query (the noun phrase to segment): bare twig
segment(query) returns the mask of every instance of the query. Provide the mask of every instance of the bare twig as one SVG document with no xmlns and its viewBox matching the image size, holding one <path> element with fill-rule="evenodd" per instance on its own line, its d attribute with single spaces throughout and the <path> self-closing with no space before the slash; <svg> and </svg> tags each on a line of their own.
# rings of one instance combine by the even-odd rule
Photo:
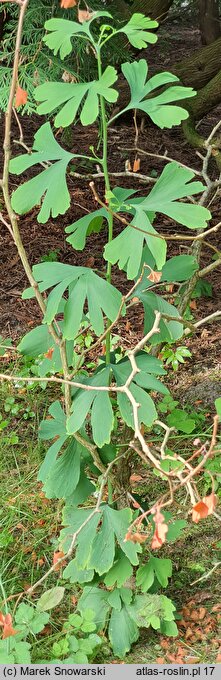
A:
<svg viewBox="0 0 221 680">
<path fill-rule="evenodd" d="M 214 565 L 207 573 L 202 575 L 201 577 L 190 583 L 190 586 L 192 586 L 201 581 L 206 580 L 210 577 L 213 572 L 221 565 L 221 561 L 219 561 L 214 564 Z"/>
</svg>

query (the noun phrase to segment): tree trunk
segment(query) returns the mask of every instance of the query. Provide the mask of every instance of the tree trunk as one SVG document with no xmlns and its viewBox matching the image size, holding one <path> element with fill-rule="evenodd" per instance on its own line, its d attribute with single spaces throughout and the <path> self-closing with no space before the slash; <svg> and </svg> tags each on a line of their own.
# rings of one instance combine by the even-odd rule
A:
<svg viewBox="0 0 221 680">
<path fill-rule="evenodd" d="M 195 128 L 196 122 L 205 116 L 213 109 L 221 103 L 221 69 L 207 84 L 207 85 L 197 92 L 196 97 L 184 101 L 183 105 L 189 112 L 189 117 L 183 124 L 183 132 L 188 142 L 195 148 L 203 148 L 205 143 L 204 139 Z M 220 171 L 221 169 L 221 154 L 219 150 L 220 148 L 220 140 L 213 138 L 213 146 L 218 149 L 214 158 Z"/>
<path fill-rule="evenodd" d="M 171 72 L 178 76 L 183 83 L 184 84 L 193 87 L 198 90 L 204 87 L 217 73 L 221 68 L 221 37 L 211 44 L 211 45 L 201 48 L 195 52 L 189 57 L 181 62 L 175 63 L 171 68 Z"/>
<path fill-rule="evenodd" d="M 201 35 L 202 45 L 208 45 L 215 41 L 221 34 L 220 26 L 219 7 L 219 0 L 198 0 L 199 6 L 199 24 Z"/>
<path fill-rule="evenodd" d="M 110 12 L 112 7 L 114 8 L 115 14 L 117 14 L 122 18 L 126 19 L 131 17 L 133 13 L 138 12 L 157 20 L 160 22 L 165 18 L 169 10 L 173 3 L 173 0 L 133 0 L 132 4 L 130 5 L 125 2 L 125 0 L 112 0 L 110 7 Z"/>
<path fill-rule="evenodd" d="M 173 3 L 173 0 L 134 0 L 130 8 L 131 15 L 135 12 L 140 12 L 160 22 L 164 20 L 169 10 Z"/>
</svg>

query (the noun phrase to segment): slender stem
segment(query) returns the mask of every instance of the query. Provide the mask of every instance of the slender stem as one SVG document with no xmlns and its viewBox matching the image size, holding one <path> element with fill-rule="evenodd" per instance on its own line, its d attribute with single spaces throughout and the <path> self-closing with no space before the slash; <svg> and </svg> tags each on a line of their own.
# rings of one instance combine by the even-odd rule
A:
<svg viewBox="0 0 221 680">
<path fill-rule="evenodd" d="M 46 308 L 45 302 L 39 290 L 38 285 L 33 276 L 25 248 L 23 244 L 20 232 L 18 220 L 12 208 L 9 190 L 9 165 L 11 153 L 11 124 L 13 108 L 13 103 L 17 85 L 19 64 L 20 52 L 24 19 L 29 0 L 24 0 L 18 3 L 21 7 L 19 16 L 14 59 L 11 84 L 7 109 L 5 116 L 5 131 L 3 148 L 4 150 L 3 176 L 0 182 L 5 204 L 10 222 L 10 226 L 9 230 L 13 237 L 14 242 L 17 248 L 24 270 L 29 281 L 34 290 L 36 299 L 43 314 L 45 314 Z M 63 371 L 66 380 L 69 376 L 65 344 L 56 329 L 53 323 L 48 326 L 50 334 L 53 338 L 55 343 L 59 346 Z M 71 398 L 70 387 L 67 382 L 65 386 L 65 406 L 67 416 L 70 412 Z"/>
<path fill-rule="evenodd" d="M 103 148 L 103 155 L 102 164 L 104 176 L 105 186 L 105 190 L 106 196 L 110 189 L 110 184 L 108 171 L 107 150 L 107 129 L 106 110 L 104 97 L 100 95 L 101 120 L 102 122 Z M 106 338 L 106 363 L 109 365 L 110 361 L 111 333 L 108 331 Z M 108 243 L 112 241 L 113 235 L 113 214 L 109 213 L 108 228 Z M 102 75 L 102 65 L 101 61 L 100 50 L 97 51 L 98 65 L 98 74 L 100 79 Z M 111 284 L 111 264 L 109 261 L 107 265 L 106 277 L 107 281 Z M 107 323 L 107 328 L 111 325 L 111 321 L 109 319 Z"/>
</svg>

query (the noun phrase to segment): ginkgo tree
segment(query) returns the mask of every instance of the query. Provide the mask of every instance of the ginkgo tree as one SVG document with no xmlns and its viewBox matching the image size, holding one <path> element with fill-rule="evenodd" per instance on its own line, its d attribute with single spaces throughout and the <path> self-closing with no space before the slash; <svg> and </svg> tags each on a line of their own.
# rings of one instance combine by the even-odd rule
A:
<svg viewBox="0 0 221 680">
<path fill-rule="evenodd" d="M 175 520 L 157 500 L 148 510 L 149 520 L 146 525 L 140 522 L 140 504 L 130 506 L 127 489 L 122 487 L 118 474 L 122 460 L 139 455 L 138 442 L 143 460 L 152 464 L 164 482 L 168 476 L 185 486 L 185 461 L 169 454 L 169 463 L 151 453 L 143 433 L 148 431 L 158 419 L 154 393 L 169 394 L 162 380 L 165 374 L 161 360 L 149 353 L 150 344 L 173 342 L 183 336 L 183 323 L 176 308 L 153 290 L 153 283 L 187 282 L 198 267 L 192 255 L 181 255 L 167 260 L 167 243 L 157 228 L 158 215 L 166 215 L 173 222 L 192 230 L 205 228 L 210 217 L 208 208 L 189 201 L 191 196 L 200 195 L 204 187 L 191 170 L 174 162 L 168 162 L 152 189 L 140 198 L 134 189 L 111 186 L 107 158 L 109 126 L 126 111 L 134 108 L 142 111 L 160 128 L 178 125 L 189 115 L 179 102 L 194 95 L 192 88 L 183 87 L 173 74 L 164 71 L 148 79 L 148 65 L 144 59 L 122 65 L 122 73 L 130 88 L 131 97 L 126 108 L 112 116 L 109 105 L 118 101 L 117 72 L 113 66 L 102 67 L 102 49 L 111 38 L 123 33 L 133 47 L 140 49 L 156 42 L 156 21 L 135 13 L 125 25 L 115 26 L 109 11 L 92 12 L 83 23 L 53 18 L 46 22 L 44 41 L 50 51 L 64 60 L 74 49 L 74 38 L 78 36 L 92 47 L 97 63 L 97 79 L 90 82 L 69 83 L 47 82 L 35 89 L 36 112 L 48 118 L 36 133 L 31 153 L 24 153 L 9 160 L 6 156 L 2 188 L 14 238 L 30 284 L 23 294 L 23 300 L 37 296 L 43 315 L 42 323 L 24 336 L 17 347 L 21 354 L 38 358 L 35 380 L 57 382 L 62 388 L 61 396 L 50 405 L 48 417 L 40 424 L 39 437 L 52 442 L 38 473 L 46 497 L 65 500 L 61 534 L 58 540 L 58 556 L 50 571 L 68 559 L 62 577 L 80 585 L 83 591 L 77 605 L 80 614 L 93 609 L 97 631 L 107 626 L 114 653 L 121 658 L 138 638 L 139 627 L 150 626 L 164 634 L 177 635 L 173 604 L 166 596 L 156 593 L 156 585 L 165 588 L 171 575 L 171 561 L 150 555 L 147 563 L 140 561 L 147 542 L 154 551 L 167 540 L 175 540 L 185 525 L 185 520 Z M 105 275 L 83 267 L 54 262 L 36 264 L 31 271 L 21 242 L 16 214 L 22 216 L 34 207 L 38 209 L 38 222 L 42 224 L 67 212 L 71 203 L 67 177 L 72 159 L 86 160 L 93 166 L 99 162 L 104 178 L 104 195 L 99 197 L 100 207 L 66 227 L 67 241 L 77 251 L 83 250 L 87 237 L 108 227 L 108 237 L 104 249 Z M 111 330 L 135 299 L 144 307 L 144 336 L 132 351 L 120 354 L 112 347 Z M 68 152 L 57 141 L 53 129 L 77 123 L 88 126 L 97 121 L 101 131 L 102 149 L 82 155 Z M 78 339 L 86 326 L 93 335 L 92 351 L 99 346 L 98 360 L 92 371 L 85 361 L 86 350 L 78 352 Z M 131 283 L 130 292 L 125 296 L 112 284 L 112 266 L 117 264 Z M 21 175 L 31 167 L 37 170 L 31 179 L 26 179 L 8 196 L 8 170 L 13 175 Z M 135 594 L 127 584 L 135 567 L 141 593 Z M 21 0 L 19 32 L 21 36 L 23 14 L 29 0 Z M 18 62 L 15 62 L 15 76 L 12 82 L 12 101 L 19 75 Z M 122 232 L 114 233 L 118 220 L 123 221 Z"/>
</svg>

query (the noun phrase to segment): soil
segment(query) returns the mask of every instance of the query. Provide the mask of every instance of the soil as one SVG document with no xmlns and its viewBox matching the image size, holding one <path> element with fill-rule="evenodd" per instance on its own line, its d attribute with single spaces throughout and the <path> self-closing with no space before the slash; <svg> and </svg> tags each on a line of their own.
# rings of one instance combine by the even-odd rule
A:
<svg viewBox="0 0 221 680">
<path fill-rule="evenodd" d="M 37 208 L 19 219 L 21 234 L 31 265 L 38 262 L 51 251 L 58 251 L 59 261 L 76 265 L 91 266 L 91 256 L 93 256 L 93 267 L 100 271 L 104 270 L 105 266 L 102 254 L 106 236 L 105 230 L 88 238 L 83 252 L 74 251 L 65 239 L 64 228 L 97 206 L 89 185 L 89 180 L 81 180 L 69 175 L 68 182 L 71 199 L 71 207 L 67 214 L 56 219 L 50 219 L 46 225 L 39 224 L 37 220 Z M 35 300 L 22 302 L 21 295 L 27 283 L 26 278 L 15 247 L 9 233 L 2 223 L 0 225 L 1 266 L 0 281 L 0 296 L 1 302 L 0 331 L 4 337 L 11 336 L 15 342 L 26 332 L 41 321 L 41 316 Z M 166 24 L 160 30 L 158 36 L 158 44 L 146 51 L 150 72 L 169 69 L 174 61 L 178 61 L 199 46 L 200 42 L 198 30 L 187 25 L 178 30 L 176 24 Z M 202 166 L 202 161 L 196 151 L 189 146 L 183 136 L 181 128 L 176 127 L 171 130 L 159 130 L 147 119 L 143 133 L 139 131 L 138 145 L 145 151 L 158 154 L 165 154 L 194 168 L 200 170 Z M 202 329 L 186 343 L 191 347 L 192 359 L 185 362 L 185 372 L 178 372 L 179 389 L 192 382 L 195 375 L 201 370 L 216 370 L 220 360 L 221 332 L 219 322 Z M 130 118 L 110 129 L 109 146 L 109 172 L 124 172 L 126 160 L 134 161 L 134 152 L 127 149 L 133 149 L 135 133 L 132 114 Z M 207 279 L 212 286 L 212 297 L 202 297 L 196 300 L 196 309 L 192 312 L 196 320 L 213 312 L 220 308 L 220 274 L 218 268 Z M 68 144 L 68 150 L 78 153 L 87 152 L 92 143 L 95 147 L 98 139 L 96 125 L 86 129 L 76 124 Z M 130 314 L 130 330 L 123 320 L 120 325 L 121 341 L 126 347 L 142 334 L 142 306 L 136 306 Z M 33 136 L 42 123 L 42 117 L 21 118 L 25 144 L 31 149 L 33 143 Z M 160 159 L 141 155 L 140 173 L 155 176 L 161 172 L 164 165 Z M 131 177 L 114 179 L 112 184 L 136 188 L 142 196 L 151 186 Z M 201 133 L 207 136 L 220 117 L 221 107 L 215 110 L 201 122 Z M 123 273 L 116 266 L 113 270 L 113 283 L 123 292 L 129 289 Z M 13 119 L 12 134 L 12 155 L 17 155 L 21 150 L 17 142 L 19 135 L 17 123 Z M 188 252 L 187 246 L 181 242 L 177 244 L 169 242 L 168 249 L 169 256 Z M 212 225 L 220 220 L 220 197 L 218 192 L 212 205 L 213 218 Z M 161 233 L 174 233 L 175 227 L 169 218 L 161 216 Z M 209 248 L 204 247 L 200 265 L 205 266 L 210 262 L 212 253 Z M 210 238 L 210 243 L 221 249 L 221 235 L 219 232 Z M 103 180 L 99 179 L 96 183 L 96 189 L 101 197 L 104 193 Z M 11 175 L 10 184 L 13 191 L 19 183 L 20 178 Z M 90 172 L 90 168 L 76 166 L 74 170 L 81 173 Z M 210 169 L 212 176 L 216 176 L 216 167 L 213 160 Z M 34 172 L 32 168 L 24 175 L 24 179 L 30 179 Z M 56 135 L 58 140 L 62 145 L 62 130 L 58 130 Z M 0 133 L 0 150 L 3 144 L 3 128 Z M 120 232 L 121 226 L 116 225 L 114 233 Z M 183 233 L 184 229 L 178 226 L 177 230 Z M 175 377 L 174 389 L 178 388 Z"/>
</svg>

